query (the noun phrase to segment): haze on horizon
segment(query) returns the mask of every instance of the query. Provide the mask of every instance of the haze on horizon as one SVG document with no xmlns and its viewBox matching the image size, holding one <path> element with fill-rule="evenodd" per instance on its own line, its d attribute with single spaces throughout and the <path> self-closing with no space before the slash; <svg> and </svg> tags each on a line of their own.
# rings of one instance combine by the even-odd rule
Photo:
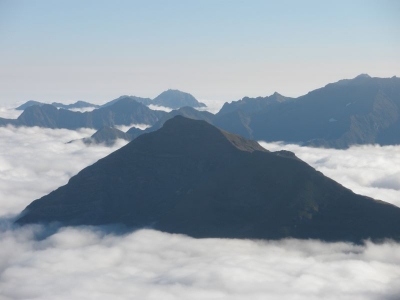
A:
<svg viewBox="0 0 400 300">
<path fill-rule="evenodd" d="M 299 96 L 307 92 L 343 78 L 352 78 L 363 72 L 375 77 L 400 76 L 400 23 L 399 19 L 400 5 L 399 1 L 337 1 L 329 3 L 317 1 L 281 1 L 277 3 L 266 1 L 203 1 L 197 2 L 175 1 L 102 1 L 73 1 L 57 2 L 49 1 L 1 0 L 0 5 L 0 104 L 4 105 L 24 102 L 30 99 L 46 102 L 59 101 L 68 103 L 80 100 L 101 103 L 125 94 L 152 98 L 168 88 L 178 89 L 191 93 L 199 100 L 233 101 L 246 96 L 266 96 L 276 91 L 287 96 Z"/>
</svg>

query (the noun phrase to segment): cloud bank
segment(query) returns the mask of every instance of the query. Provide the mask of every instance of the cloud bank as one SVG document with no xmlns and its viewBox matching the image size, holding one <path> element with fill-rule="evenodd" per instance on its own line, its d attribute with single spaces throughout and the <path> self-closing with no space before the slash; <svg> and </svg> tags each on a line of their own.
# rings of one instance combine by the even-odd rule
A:
<svg viewBox="0 0 400 300">
<path fill-rule="evenodd" d="M 382 147 L 377 145 L 354 146 L 347 150 L 327 149 L 307 147 L 301 147 L 297 145 L 278 143 L 271 143 L 259 142 L 263 147 L 271 151 L 276 151 L 284 149 L 293 152 L 300 158 L 324 174 L 357 193 L 388 202 L 400 207 L 400 146 L 386 146 Z"/>
<path fill-rule="evenodd" d="M 327 244 L 317 241 L 284 240 L 280 241 L 260 241 L 217 239 L 197 239 L 149 230 L 142 230 L 120 236 L 104 233 L 91 227 L 64 228 L 48 238 L 39 241 L 33 238 L 42 229 L 35 227 L 2 232 L 0 236 L 0 283 L 1 299 L 182 299 L 367 299 L 397 299 L 400 294 L 400 245 L 390 242 L 380 245 L 369 243 L 362 247 L 344 243 Z"/>
<path fill-rule="evenodd" d="M 15 119 L 19 117 L 21 115 L 22 111 L 18 110 L 13 109 L 15 108 L 5 107 L 0 107 L 0 117 L 2 118 L 11 119 Z"/>
<path fill-rule="evenodd" d="M 61 129 L 53 129 L 33 127 L 15 127 L 9 126 L 0 128 L 0 216 L 19 213 L 22 209 L 32 201 L 67 183 L 70 178 L 82 169 L 127 143 L 120 140 L 111 148 L 105 146 L 87 147 L 81 142 L 67 144 L 67 142 L 90 136 L 96 131 L 92 129 L 83 129 L 76 131 Z"/>
</svg>

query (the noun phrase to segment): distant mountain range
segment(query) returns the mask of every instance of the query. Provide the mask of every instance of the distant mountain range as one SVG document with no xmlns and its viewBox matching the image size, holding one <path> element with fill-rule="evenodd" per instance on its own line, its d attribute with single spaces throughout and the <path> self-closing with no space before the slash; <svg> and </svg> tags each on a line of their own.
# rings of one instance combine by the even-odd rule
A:
<svg viewBox="0 0 400 300">
<path fill-rule="evenodd" d="M 89 108 L 94 107 L 92 108 L 97 108 L 101 107 L 98 105 L 83 101 L 78 101 L 72 104 L 64 104 L 56 102 L 51 103 L 51 105 L 57 107 L 57 108 L 72 109 Z M 47 103 L 44 103 L 32 100 L 30 100 L 16 108 L 16 110 L 24 110 L 28 107 L 35 105 L 37 105 L 41 106 Z"/>
<path fill-rule="evenodd" d="M 142 98 L 134 96 L 127 96 L 137 101 L 142 103 L 146 105 L 152 105 L 166 107 L 174 109 L 178 109 L 182 107 L 192 107 L 197 108 L 206 107 L 206 105 L 200 102 L 189 93 L 182 92 L 178 90 L 174 90 L 168 89 L 170 90 L 165 91 L 152 100 L 149 98 Z M 115 101 L 119 99 L 113 100 Z"/>
<path fill-rule="evenodd" d="M 153 100 L 149 98 L 145 98 L 134 96 L 123 95 L 102 105 L 98 105 L 87 102 L 82 101 L 78 101 L 72 104 L 64 104 L 56 102 L 50 104 L 58 108 L 71 109 L 87 108 L 91 107 L 98 108 L 103 108 L 114 104 L 122 99 L 128 99 L 134 100 L 143 104 L 147 106 L 150 105 L 161 106 L 176 109 L 186 106 L 193 107 L 206 107 L 205 104 L 200 102 L 190 94 L 177 90 L 170 90 L 165 91 L 155 98 Z M 30 100 L 16 108 L 16 110 L 24 110 L 31 106 L 37 105 L 41 106 L 47 103 L 44 103 L 32 100 Z"/>
<path fill-rule="evenodd" d="M 147 124 L 151 125 L 156 123 L 166 112 L 152 110 L 140 103 L 128 98 L 123 98 L 111 105 L 88 112 L 81 113 L 63 109 L 58 109 L 52 105 L 44 104 L 40 106 L 36 105 L 28 107 L 22 113 L 16 120 L 0 119 L 0 125 L 5 125 L 9 124 L 17 126 L 35 126 L 51 128 L 59 128 L 76 129 L 84 127 L 99 129 L 105 126 L 126 125 L 130 125 L 134 123 Z"/>
<path fill-rule="evenodd" d="M 69 180 L 68 184 L 33 202 L 22 212 L 16 222 L 20 224 L 58 222 L 64 225 L 97 225 L 121 223 L 131 228 L 149 227 L 168 232 L 185 234 L 195 237 L 270 239 L 294 238 L 360 242 L 365 239 L 379 240 L 389 238 L 400 241 L 400 208 L 387 203 L 355 194 L 298 159 L 293 153 L 285 151 L 269 152 L 255 142 L 219 129 L 204 121 L 175 116 L 164 123 L 163 127 L 154 132 L 142 135 L 123 147 L 83 170 Z"/>
<path fill-rule="evenodd" d="M 246 137 L 258 140 L 291 142 L 314 146 L 345 148 L 357 144 L 371 144 L 375 143 L 383 145 L 400 144 L 400 78 L 372 78 L 365 73 L 350 80 L 342 80 L 328 85 L 295 99 L 281 97 L 271 97 L 251 99 L 246 97 L 240 101 L 225 105 L 217 115 L 220 120 L 216 125 L 231 132 L 240 133 Z"/>
<path fill-rule="evenodd" d="M 0 119 L 0 125 L 16 125 L 74 129 L 82 127 L 100 128 L 104 126 L 125 125 L 130 121 L 147 124 L 155 126 L 142 131 L 134 127 L 127 132 L 133 137 L 159 129 L 169 119 L 177 115 L 204 120 L 224 130 L 255 140 L 278 141 L 320 147 L 347 148 L 352 145 L 365 144 L 396 145 L 400 143 L 400 79 L 396 77 L 388 78 L 372 78 L 364 73 L 353 79 L 341 80 L 297 98 L 289 98 L 276 93 L 267 97 L 250 98 L 246 97 L 241 100 L 225 104 L 216 115 L 192 109 L 203 105 L 189 94 L 173 90 L 165 91 L 153 100 L 131 96 L 120 97 L 85 115 L 60 110 L 57 114 L 54 109 L 44 106 L 27 109 L 17 120 Z M 138 102 L 143 105 L 125 105 L 119 116 L 105 110 L 122 100 Z M 169 113 L 152 111 L 142 108 L 150 104 L 180 108 Z M 139 108 L 139 112 L 131 111 Z"/>
</svg>

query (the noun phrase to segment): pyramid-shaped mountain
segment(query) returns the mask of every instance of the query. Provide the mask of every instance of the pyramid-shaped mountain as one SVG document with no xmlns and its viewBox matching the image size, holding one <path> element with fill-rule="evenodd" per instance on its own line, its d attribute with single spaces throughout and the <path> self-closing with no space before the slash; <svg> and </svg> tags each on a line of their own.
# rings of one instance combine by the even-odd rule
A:
<svg viewBox="0 0 400 300">
<path fill-rule="evenodd" d="M 374 239 L 391 238 L 400 241 L 400 208 L 384 202 L 355 194 L 311 167 L 288 151 L 270 152 L 264 149 L 257 143 L 218 129 L 204 121 L 188 119 L 177 115 L 166 122 L 162 128 L 154 132 L 141 135 L 129 144 L 81 171 L 64 186 L 33 202 L 22 212 L 18 220 L 18 224 L 58 222 L 65 225 L 95 225 L 121 223 L 134 228 L 149 227 L 168 232 L 185 234 L 197 237 L 276 239 L 288 237 L 303 238 L 315 238 L 332 241 L 342 240 L 359 242 L 368 238 Z"/>
<path fill-rule="evenodd" d="M 94 133 L 91 137 L 82 139 L 83 143 L 87 145 L 98 144 L 104 144 L 107 146 L 113 146 L 118 139 L 123 139 L 128 141 L 132 141 L 132 136 L 129 134 L 117 129 L 117 128 L 106 126 L 104 126 Z"/>
</svg>

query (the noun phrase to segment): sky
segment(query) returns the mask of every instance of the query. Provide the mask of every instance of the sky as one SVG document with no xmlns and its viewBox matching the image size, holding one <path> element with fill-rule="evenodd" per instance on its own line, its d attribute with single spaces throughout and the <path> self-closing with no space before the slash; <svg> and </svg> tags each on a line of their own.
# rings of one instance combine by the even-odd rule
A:
<svg viewBox="0 0 400 300">
<path fill-rule="evenodd" d="M 116 234 L 102 228 L 80 226 L 59 228 L 48 228 L 35 225 L 18 228 L 11 224 L 12 218 L 22 210 L 32 201 L 67 183 L 70 178 L 82 169 L 127 143 L 121 139 L 111 148 L 100 145 L 87 147 L 81 141 L 67 142 L 89 136 L 95 131 L 87 128 L 76 131 L 33 127 L 17 127 L 7 126 L 0 129 L 0 300 L 33 299 L 78 299 L 164 299 L 168 300 L 187 299 L 295 299 L 302 300 L 333 299 L 358 300 L 399 299 L 400 289 L 400 244 L 390 241 L 378 244 L 367 241 L 363 246 L 349 243 L 327 243 L 316 240 L 287 239 L 279 241 L 270 241 L 231 239 L 196 239 L 181 235 L 171 234 L 145 229 L 122 234 Z M 272 151 L 288 149 L 323 173 L 356 192 L 389 202 L 400 207 L 400 146 L 388 146 L 382 147 L 371 145 L 352 147 L 346 150 L 312 148 L 261 142 L 263 146 Z"/>
<path fill-rule="evenodd" d="M 0 0 L 0 104 L 4 106 L 32 99 L 45 102 L 60 101 L 68 103 L 80 100 L 102 103 L 125 94 L 152 98 L 169 88 L 190 92 L 198 99 L 219 102 L 237 100 L 245 96 L 265 96 L 277 91 L 286 96 L 299 96 L 311 90 L 344 78 L 352 78 L 364 72 L 376 77 L 400 76 L 400 2 L 394 0 L 336 1 L 169 1 L 156 0 L 136 1 L 100 1 Z"/>
</svg>

